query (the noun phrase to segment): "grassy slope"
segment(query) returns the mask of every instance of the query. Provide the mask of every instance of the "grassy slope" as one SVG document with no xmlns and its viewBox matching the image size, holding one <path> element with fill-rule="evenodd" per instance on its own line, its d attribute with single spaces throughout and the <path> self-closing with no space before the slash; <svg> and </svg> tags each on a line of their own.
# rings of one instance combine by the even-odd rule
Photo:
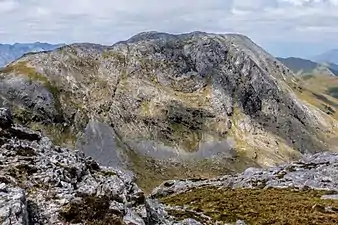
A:
<svg viewBox="0 0 338 225">
<path fill-rule="evenodd" d="M 338 113 L 336 110 L 338 106 L 338 98 L 334 98 L 337 97 L 338 93 L 337 86 L 338 88 L 338 77 L 336 77 L 320 74 L 314 75 L 309 75 L 302 78 L 300 82 L 301 89 L 297 89 L 296 92 L 299 97 L 322 110 L 324 112 L 332 116 L 333 118 L 338 119 Z"/>
<path fill-rule="evenodd" d="M 173 210 L 169 211 L 171 215 L 181 218 L 192 217 L 200 221 L 204 224 L 215 224 L 216 221 L 220 221 L 230 223 L 240 220 L 244 220 L 249 224 L 338 224 L 338 214 L 334 212 L 329 212 L 325 211 L 325 207 L 332 207 L 333 210 L 338 210 L 338 201 L 330 200 L 323 200 L 319 198 L 326 193 L 322 191 L 311 190 L 303 191 L 288 189 L 229 189 L 210 187 L 204 187 L 190 190 L 184 193 L 163 198 L 161 201 L 171 206 L 185 206 L 190 210 L 190 214 L 177 210 Z M 212 221 L 207 221 L 197 213 L 201 213 L 212 218 Z"/>
</svg>

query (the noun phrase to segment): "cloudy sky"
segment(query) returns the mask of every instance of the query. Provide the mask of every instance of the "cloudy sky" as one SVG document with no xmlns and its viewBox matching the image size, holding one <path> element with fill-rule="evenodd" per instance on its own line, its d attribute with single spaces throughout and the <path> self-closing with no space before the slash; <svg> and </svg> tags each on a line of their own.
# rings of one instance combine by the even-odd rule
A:
<svg viewBox="0 0 338 225">
<path fill-rule="evenodd" d="M 29 42 L 38 41 L 56 43 L 89 42 L 108 44 L 127 38 L 139 32 L 153 30 L 176 33 L 195 31 L 196 30 L 220 33 L 241 33 L 246 35 L 275 55 L 284 56 L 288 55 L 301 56 L 310 56 L 332 48 L 338 48 L 338 0 L 172 0 L 168 1 L 154 0 L 0 0 L 0 43 Z"/>
</svg>

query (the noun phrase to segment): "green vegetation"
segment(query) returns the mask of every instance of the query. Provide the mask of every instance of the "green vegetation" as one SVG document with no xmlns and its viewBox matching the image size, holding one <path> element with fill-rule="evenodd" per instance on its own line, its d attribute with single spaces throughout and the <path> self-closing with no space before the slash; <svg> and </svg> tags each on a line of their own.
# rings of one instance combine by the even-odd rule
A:
<svg viewBox="0 0 338 225">
<path fill-rule="evenodd" d="M 21 75 L 26 76 L 29 78 L 30 82 L 38 82 L 42 84 L 45 88 L 49 90 L 49 91 L 53 96 L 55 102 L 55 106 L 56 110 L 61 110 L 61 105 L 59 99 L 60 90 L 54 85 L 52 83 L 46 76 L 42 75 L 35 70 L 35 69 L 26 65 L 28 64 L 24 61 L 21 61 L 14 64 L 11 64 L 4 68 L 0 70 L 0 73 L 9 73 L 14 72 L 18 74 L 16 75 Z"/>
<path fill-rule="evenodd" d="M 50 137 L 52 141 L 55 145 L 57 145 L 65 147 L 69 147 L 71 148 L 75 146 L 75 143 L 77 139 L 75 134 L 70 127 L 65 127 L 61 124 L 51 124 L 49 125 L 41 123 L 31 123 L 29 126 L 34 130 L 41 130 L 45 136 Z"/>
<path fill-rule="evenodd" d="M 105 196 L 100 197 L 87 195 L 79 196 L 83 198 L 81 202 L 73 202 L 64 207 L 60 214 L 61 219 L 68 223 L 83 223 L 87 225 L 108 225 L 112 224 L 119 225 L 123 225 L 122 216 L 115 210 L 110 208 L 110 199 Z"/>
<path fill-rule="evenodd" d="M 243 220 L 249 224 L 324 224 L 338 224 L 338 201 L 330 200 L 323 200 L 319 198 L 323 195 L 328 193 L 324 191 L 309 190 L 277 189 L 230 189 L 211 187 L 201 187 L 183 193 L 162 198 L 161 201 L 169 205 L 182 206 L 187 206 L 191 211 L 200 212 L 210 217 L 214 220 L 212 224 L 217 221 L 232 223 L 238 220 Z M 171 210 L 170 213 L 179 218 L 186 218 L 187 216 L 181 212 Z M 205 222 L 205 219 L 195 213 L 193 217 L 202 222 Z M 331 206 L 331 211 L 324 209 Z"/>
<path fill-rule="evenodd" d="M 175 143 L 173 144 L 177 144 L 182 147 L 185 151 L 189 152 L 193 152 L 198 150 L 200 140 L 202 139 L 202 131 L 199 129 L 191 129 L 185 125 L 181 123 L 170 123 L 169 126 L 170 131 L 171 129 L 172 134 L 172 138 Z"/>
<path fill-rule="evenodd" d="M 329 87 L 327 91 L 328 94 L 333 97 L 338 99 L 338 86 L 333 86 L 335 87 Z"/>
<path fill-rule="evenodd" d="M 237 157 L 233 159 L 225 160 L 201 159 L 192 159 L 173 163 L 160 161 L 137 153 L 132 150 L 128 151 L 128 156 L 132 163 L 132 169 L 136 176 L 136 182 L 141 189 L 146 193 L 151 193 L 153 189 L 165 181 L 174 179 L 178 180 L 183 179 L 210 179 L 219 176 L 231 174 L 244 171 L 248 167 L 255 164 L 247 158 L 241 157 Z"/>
<path fill-rule="evenodd" d="M 150 106 L 150 102 L 146 100 L 142 102 L 141 105 L 141 112 L 144 116 L 148 116 L 151 115 Z"/>
<path fill-rule="evenodd" d="M 39 121 L 43 120 L 41 115 L 38 115 L 31 111 L 27 109 L 17 106 L 13 106 L 13 115 L 16 121 L 17 122 L 31 128 L 31 129 L 36 131 L 40 131 L 46 136 L 50 137 L 53 143 L 60 146 L 73 148 L 77 139 L 76 136 L 76 132 L 73 131 L 71 127 L 65 127 L 61 124 L 47 124 Z"/>
</svg>

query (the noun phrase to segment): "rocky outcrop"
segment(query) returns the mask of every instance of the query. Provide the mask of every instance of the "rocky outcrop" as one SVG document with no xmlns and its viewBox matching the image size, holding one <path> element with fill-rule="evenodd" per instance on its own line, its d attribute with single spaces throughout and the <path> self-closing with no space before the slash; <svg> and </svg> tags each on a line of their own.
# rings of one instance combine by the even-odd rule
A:
<svg viewBox="0 0 338 225">
<path fill-rule="evenodd" d="M 174 218 L 188 215 L 196 219 L 203 224 L 224 224 L 224 222 L 233 223 L 244 218 L 251 224 L 259 224 L 260 222 L 268 224 L 281 224 L 285 223 L 304 224 L 308 221 L 314 224 L 336 224 L 338 221 L 338 204 L 337 200 L 338 186 L 338 154 L 325 152 L 305 157 L 301 160 L 269 169 L 249 168 L 242 173 L 234 176 L 225 176 L 209 180 L 174 180 L 165 182 L 154 190 L 151 196 L 153 202 L 159 212 L 169 212 L 169 214 L 162 213 L 163 217 Z M 233 207 L 234 212 L 229 211 L 224 207 L 229 205 Z M 272 211 L 264 210 L 262 205 L 266 204 L 267 208 L 271 207 Z M 226 195 L 228 199 L 222 199 L 222 194 Z M 292 211 L 289 217 L 285 218 L 289 211 Z M 271 199 L 265 200 L 267 194 Z M 288 195 L 292 195 L 290 200 L 288 200 Z M 268 220 L 269 213 L 273 214 Z M 240 196 L 244 196 L 242 203 Z M 276 207 L 276 204 L 280 204 L 280 208 Z M 246 204 L 252 208 L 246 208 Z M 258 198 L 253 200 L 253 196 Z M 318 212 L 318 217 L 314 215 Z M 274 202 L 273 198 L 278 199 Z M 202 195 L 203 191 L 206 195 Z M 211 197 L 215 194 L 215 198 Z M 288 203 L 283 201 L 291 201 Z M 200 205 L 207 204 L 203 206 L 197 206 Z"/>
<path fill-rule="evenodd" d="M 63 146 L 78 147 L 103 165 L 114 166 L 126 165 L 140 174 L 142 181 L 147 173 L 153 173 L 154 180 L 161 180 L 159 174 L 166 174 L 171 177 L 182 178 L 188 173 L 190 177 L 208 177 L 243 170 L 248 166 L 270 166 L 298 158 L 305 153 L 315 153 L 331 149 L 329 138 L 335 135 L 336 121 L 318 109 L 307 105 L 298 98 L 291 88 L 298 87 L 295 76 L 288 69 L 244 35 L 220 35 L 197 32 L 179 35 L 152 32 L 138 34 L 130 39 L 108 47 L 94 44 L 76 44 L 63 47 L 53 51 L 28 55 L 0 70 L 0 105 L 12 108 L 14 118 L 20 122 L 53 138 L 54 142 Z M 161 173 L 151 169 L 145 173 L 144 168 L 160 168 Z M 195 169 L 204 166 L 202 171 Z"/>
<path fill-rule="evenodd" d="M 54 146 L 49 139 L 18 125 L 13 123 L 9 110 L 0 107 L 0 223 L 10 225 L 55 224 L 117 224 L 136 225 L 155 224 L 156 213 L 150 214 L 152 209 L 143 193 L 134 182 L 134 178 L 131 172 L 112 169 L 100 166 L 94 161 L 80 152 Z M 173 224 L 167 221 L 159 224 Z"/>
<path fill-rule="evenodd" d="M 27 206 L 27 202 L 24 190 L 20 188 L 15 188 L 7 187 L 6 183 L 1 183 L 0 188 L 0 222 L 5 225 L 28 225 L 29 223 L 28 211 Z"/>
</svg>

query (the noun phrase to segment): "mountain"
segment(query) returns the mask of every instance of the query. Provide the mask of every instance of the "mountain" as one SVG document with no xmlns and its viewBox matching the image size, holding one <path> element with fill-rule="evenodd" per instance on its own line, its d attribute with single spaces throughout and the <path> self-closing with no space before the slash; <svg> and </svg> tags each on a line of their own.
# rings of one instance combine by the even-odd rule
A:
<svg viewBox="0 0 338 225">
<path fill-rule="evenodd" d="M 325 52 L 321 54 L 315 56 L 311 58 L 313 61 L 323 63 L 330 63 L 338 65 L 338 49 L 332 49 L 332 50 Z"/>
<path fill-rule="evenodd" d="M 0 107 L 0 220 L 2 224 L 24 225 L 43 224 L 77 224 L 100 225 L 110 224 L 119 225 L 175 225 L 254 224 L 337 224 L 338 153 L 322 153 L 305 157 L 298 161 L 267 169 L 249 168 L 240 174 L 223 176 L 210 179 L 169 180 L 156 187 L 148 197 L 136 184 L 134 175 L 129 171 L 100 166 L 96 161 L 77 150 L 72 150 L 53 145 L 50 139 L 14 122 L 10 110 Z"/>
<path fill-rule="evenodd" d="M 36 52 L 53 50 L 59 47 L 63 46 L 63 44 L 59 44 L 53 45 L 52 44 L 36 42 L 37 43 L 16 43 L 12 45 L 6 44 L 0 44 L 0 67 L 2 67 L 11 62 L 23 56 L 24 54 L 32 52 Z"/>
<path fill-rule="evenodd" d="M 338 65 L 332 64 L 325 64 L 314 62 L 310 60 L 299 58 L 293 57 L 290 57 L 286 58 L 276 58 L 296 74 L 309 75 L 316 73 L 330 74 L 333 75 L 338 76 Z"/>
<path fill-rule="evenodd" d="M 333 98 L 328 102 L 323 94 L 315 92 L 308 88 L 303 81 L 272 56 L 245 36 L 234 34 L 223 35 L 199 32 L 177 35 L 152 32 L 138 34 L 130 39 L 108 46 L 87 43 L 68 45 L 52 51 L 29 54 L 8 65 L 0 71 L 0 106 L 11 108 L 15 120 L 19 123 L 41 132 L 52 139 L 54 143 L 67 147 L 79 149 L 104 166 L 129 169 L 135 172 L 138 184 L 147 192 L 164 180 L 187 178 L 208 178 L 243 171 L 250 166 L 265 167 L 283 163 L 299 158 L 304 154 L 311 154 L 334 149 L 337 143 L 336 136 L 337 118 L 337 100 Z"/>
</svg>

